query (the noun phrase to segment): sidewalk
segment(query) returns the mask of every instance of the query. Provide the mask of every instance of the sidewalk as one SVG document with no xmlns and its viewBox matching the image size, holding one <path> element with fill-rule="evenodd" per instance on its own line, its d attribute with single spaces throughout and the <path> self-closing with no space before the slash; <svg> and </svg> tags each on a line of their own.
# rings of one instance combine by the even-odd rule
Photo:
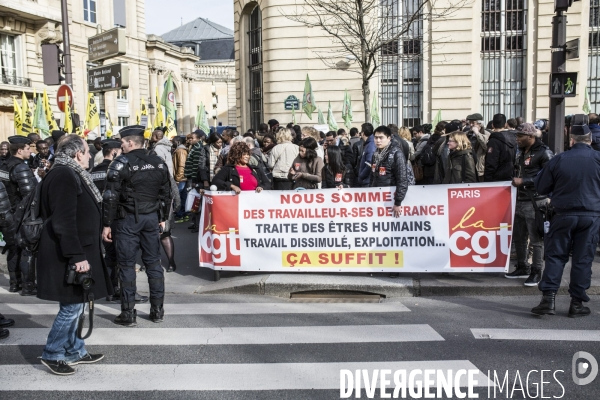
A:
<svg viewBox="0 0 600 400">
<path fill-rule="evenodd" d="M 408 273 L 392 279 L 388 274 L 371 274 L 366 273 L 348 274 L 316 273 L 245 273 L 225 271 L 220 271 L 221 279 L 215 283 L 213 270 L 198 267 L 197 235 L 187 230 L 188 223 L 176 224 L 173 235 L 175 241 L 177 270 L 173 273 L 165 273 L 166 292 L 173 294 L 247 294 L 273 296 L 289 298 L 291 294 L 304 292 L 335 293 L 358 292 L 376 294 L 388 297 L 450 296 L 498 295 L 502 296 L 541 295 L 537 287 L 523 287 L 524 279 L 506 279 L 503 274 L 454 273 L 450 274 L 430 273 Z M 596 257 L 593 267 L 592 283 L 588 295 L 600 295 L 600 257 Z M 140 272 L 137 279 L 138 291 L 148 293 L 148 284 L 144 273 Z M 570 267 L 568 263 L 563 276 L 563 281 L 559 294 L 567 294 Z M 0 272 L 6 273 L 5 256 L 0 256 Z M 0 286 L 8 285 L 7 273 L 0 281 Z M 163 253 L 162 266 L 169 265 Z"/>
</svg>

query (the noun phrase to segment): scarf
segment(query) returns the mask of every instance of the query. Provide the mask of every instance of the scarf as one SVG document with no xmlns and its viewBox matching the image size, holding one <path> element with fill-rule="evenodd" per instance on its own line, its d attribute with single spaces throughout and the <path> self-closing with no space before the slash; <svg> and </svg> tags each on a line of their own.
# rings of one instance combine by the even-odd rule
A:
<svg viewBox="0 0 600 400">
<path fill-rule="evenodd" d="M 392 146 L 392 142 L 390 140 L 390 143 L 384 148 L 380 150 L 378 149 L 375 153 L 373 158 L 373 162 L 376 166 L 376 170 L 380 165 L 381 163 L 387 156 Z"/>
<path fill-rule="evenodd" d="M 53 167 L 57 165 L 67 166 L 76 172 L 85 183 L 90 190 L 93 194 L 96 202 L 100 203 L 102 200 L 102 196 L 95 184 L 94 184 L 90 174 L 85 170 L 73 159 L 61 153 L 55 155 Z"/>
</svg>

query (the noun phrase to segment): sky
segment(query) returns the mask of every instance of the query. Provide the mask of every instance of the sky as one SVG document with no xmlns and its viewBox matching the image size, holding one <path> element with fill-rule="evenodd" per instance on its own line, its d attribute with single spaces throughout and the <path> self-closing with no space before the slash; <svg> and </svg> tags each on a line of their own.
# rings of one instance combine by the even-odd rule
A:
<svg viewBox="0 0 600 400">
<path fill-rule="evenodd" d="M 182 19 L 184 24 L 193 20 L 199 17 L 205 18 L 220 25 L 233 30 L 234 25 L 233 4 L 233 0 L 146 0 L 146 33 L 160 35 L 165 33 L 182 25 Z"/>
</svg>

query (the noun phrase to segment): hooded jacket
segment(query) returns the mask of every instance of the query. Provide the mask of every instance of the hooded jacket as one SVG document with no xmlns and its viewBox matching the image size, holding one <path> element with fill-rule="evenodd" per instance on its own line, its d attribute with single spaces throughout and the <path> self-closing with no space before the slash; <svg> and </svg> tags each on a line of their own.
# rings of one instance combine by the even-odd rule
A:
<svg viewBox="0 0 600 400">
<path fill-rule="evenodd" d="M 156 154 L 158 156 L 164 161 L 167 166 L 170 175 L 173 176 L 173 161 L 171 152 L 172 144 L 168 138 L 164 137 L 160 141 L 156 142 L 152 149 Z"/>
<path fill-rule="evenodd" d="M 515 161 L 517 146 L 515 132 L 506 130 L 501 131 L 492 132 L 488 141 L 487 150 L 485 158 L 484 179 L 485 182 L 503 181 L 508 181 L 512 180 L 513 174 L 513 168 Z"/>
<path fill-rule="evenodd" d="M 530 190 L 535 200 L 544 200 L 547 196 L 538 194 L 535 190 L 534 185 L 534 179 L 547 163 L 554 155 L 552 151 L 538 138 L 527 153 L 522 149 L 516 161 L 516 176 L 523 179 L 523 185 L 517 188 L 517 201 L 531 201 L 528 192 Z"/>
<path fill-rule="evenodd" d="M 414 185 L 414 177 L 411 170 L 409 175 L 408 164 L 401 148 L 391 142 L 389 152 L 385 158 L 376 163 L 375 156 L 373 159 L 373 165 L 371 169 L 371 174 L 370 187 L 384 187 L 395 186 L 396 190 L 394 194 L 394 205 L 400 206 L 405 197 L 409 185 Z"/>
<path fill-rule="evenodd" d="M 176 182 L 184 182 L 187 180 L 185 176 L 185 166 L 188 155 L 188 151 L 187 147 L 183 145 L 179 145 L 175 151 L 173 158 L 174 174 L 174 178 Z"/>
</svg>

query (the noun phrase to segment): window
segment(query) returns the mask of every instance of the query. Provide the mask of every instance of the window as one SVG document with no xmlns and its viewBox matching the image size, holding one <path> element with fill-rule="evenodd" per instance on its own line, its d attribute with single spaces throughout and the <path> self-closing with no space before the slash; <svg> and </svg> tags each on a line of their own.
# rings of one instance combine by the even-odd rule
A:
<svg viewBox="0 0 600 400">
<path fill-rule="evenodd" d="M 260 8 L 257 5 L 252 11 L 249 17 L 250 28 L 248 32 L 249 46 L 249 62 L 248 62 L 250 89 L 250 119 L 251 127 L 257 130 L 259 126 L 263 121 L 263 99 L 262 76 L 263 69 L 262 62 L 262 20 Z"/>
<path fill-rule="evenodd" d="M 12 81 L 17 77 L 17 59 L 15 41 L 15 37 L 1 34 L 0 37 L 0 70 L 3 84 L 13 84 Z"/>
<path fill-rule="evenodd" d="M 423 65 L 422 61 L 423 29 L 422 17 L 417 18 L 406 28 L 405 24 L 415 15 L 421 2 L 417 0 L 381 0 L 383 36 L 391 39 L 382 46 L 380 67 L 381 119 L 383 124 L 395 124 L 401 126 L 412 127 L 422 124 L 422 104 L 423 90 L 422 81 Z M 397 41 L 399 30 L 407 30 L 404 34 Z"/>
<path fill-rule="evenodd" d="M 481 49 L 482 68 L 481 97 L 482 112 L 485 121 L 491 120 L 494 114 L 503 113 L 510 119 L 525 115 L 526 81 L 526 59 L 527 55 L 526 42 L 526 23 L 527 17 L 526 0 L 482 0 L 482 26 Z"/>
<path fill-rule="evenodd" d="M 589 101 L 592 112 L 600 112 L 600 29 L 600 0 L 590 0 L 590 18 L 589 47 L 588 68 L 589 74 L 587 86 L 588 88 Z"/>
<path fill-rule="evenodd" d="M 118 117 L 118 122 L 117 126 L 125 127 L 123 126 L 129 126 L 129 117 Z"/>
<path fill-rule="evenodd" d="M 127 100 L 127 91 L 126 89 L 122 89 L 117 91 L 117 100 Z"/>
<path fill-rule="evenodd" d="M 92 23 L 96 23 L 96 0 L 83 0 L 84 20 L 84 21 Z"/>
</svg>

